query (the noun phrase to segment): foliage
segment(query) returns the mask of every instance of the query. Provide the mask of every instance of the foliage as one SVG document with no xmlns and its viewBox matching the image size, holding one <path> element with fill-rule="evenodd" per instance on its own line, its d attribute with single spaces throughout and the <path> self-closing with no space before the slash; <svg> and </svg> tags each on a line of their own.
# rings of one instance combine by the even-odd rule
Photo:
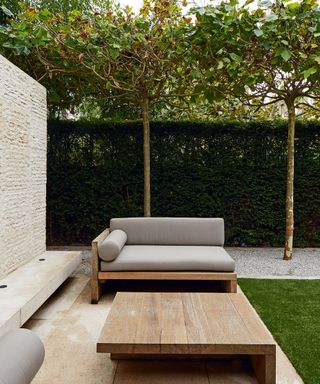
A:
<svg viewBox="0 0 320 384">
<path fill-rule="evenodd" d="M 4 7 L 11 12 L 13 17 L 17 17 L 23 9 L 32 8 L 38 10 L 44 10 L 46 9 L 53 13 L 60 13 L 67 14 L 72 11 L 76 10 L 89 13 L 110 7 L 111 1 L 109 0 L 61 0 L 57 1 L 47 0 L 1 0 L 1 6 Z"/>
<path fill-rule="evenodd" d="M 107 13 L 110 9 L 117 8 L 108 0 L 97 0 L 80 2 L 76 0 L 69 2 L 53 2 L 44 0 L 35 2 L 31 1 L 23 1 L 20 8 L 18 3 L 12 2 L 5 8 L 10 22 L 0 26 L 0 52 L 11 61 L 46 87 L 48 91 L 48 105 L 50 116 L 57 118 L 65 118 L 78 113 L 81 109 L 83 103 L 88 102 L 94 98 L 96 103 L 101 104 L 106 92 L 105 87 L 101 87 L 95 76 L 90 76 L 81 69 L 78 60 L 75 64 L 66 57 L 55 43 L 53 37 L 44 27 L 45 23 L 49 20 L 55 23 L 58 30 L 60 24 L 72 23 L 75 15 L 80 13 L 89 17 L 97 7 L 101 12 Z M 104 107 L 113 108 L 112 104 Z M 15 14 L 11 14 L 10 8 Z"/>
<path fill-rule="evenodd" d="M 76 9 L 68 13 L 56 13 L 45 8 L 29 7 L 22 13 L 0 29 L 0 43 L 5 50 L 18 55 L 21 66 L 29 68 L 38 80 L 48 79 L 54 82 L 54 91 L 49 94 L 50 101 L 57 104 L 56 115 L 61 116 L 61 111 L 76 105 L 73 114 L 93 110 L 96 117 L 102 116 L 102 107 L 98 100 L 113 100 L 104 110 L 123 115 L 119 103 L 127 115 L 134 116 L 138 110 L 143 118 L 144 181 L 144 215 L 150 215 L 150 137 L 149 125 L 151 112 L 166 113 L 170 116 L 185 104 L 193 116 L 204 117 L 203 111 L 196 111 L 200 101 L 205 112 L 209 111 L 208 104 L 213 103 L 215 116 L 220 116 L 231 109 L 246 112 L 246 106 L 269 106 L 280 102 L 285 104 L 288 110 L 288 166 L 286 212 L 286 237 L 285 258 L 291 258 L 293 231 L 294 130 L 297 108 L 304 108 L 307 100 L 315 100 L 310 107 L 315 107 L 319 97 L 320 67 L 319 54 L 320 24 L 320 12 L 316 0 L 304 0 L 298 3 L 283 1 L 261 1 L 256 10 L 249 10 L 250 0 L 242 7 L 238 7 L 238 1 L 223 2 L 216 6 L 201 7 L 195 10 L 197 22 L 183 15 L 177 0 L 146 0 L 138 16 L 133 14 L 129 7 L 123 10 L 108 2 L 108 9 L 100 9 L 94 13 Z"/>
<path fill-rule="evenodd" d="M 106 12 L 97 12 L 91 15 L 75 10 L 66 15 L 54 14 L 47 9 L 39 11 L 30 7 L 19 17 L 19 26 L 12 22 L 6 29 L 5 36 L 12 36 L 12 42 L 6 41 L 3 46 L 15 50 L 19 55 L 33 52 L 47 70 L 50 77 L 55 71 L 76 79 L 87 78 L 91 79 L 90 86 L 103 91 L 103 97 L 107 99 L 123 101 L 140 109 L 143 125 L 144 138 L 143 142 L 144 160 L 144 215 L 150 216 L 151 197 L 150 192 L 150 148 L 149 135 L 150 106 L 162 99 L 174 96 L 172 91 L 177 88 L 177 84 L 185 84 L 186 67 L 190 65 L 189 58 L 189 46 L 185 35 L 191 20 L 182 16 L 181 9 L 175 0 L 154 0 L 153 2 L 145 1 L 138 16 L 132 13 L 128 6 L 124 11 L 118 7 L 112 7 Z M 188 68 L 192 80 L 194 70 Z M 21 20 L 26 22 L 21 24 Z"/>
<path fill-rule="evenodd" d="M 190 104 L 190 97 L 178 98 L 171 95 L 158 103 L 149 105 L 151 115 L 155 118 L 184 119 L 206 119 L 210 120 L 220 117 L 234 118 L 272 117 L 281 115 L 277 107 L 263 107 L 256 111 L 246 108 L 243 103 L 236 100 L 228 94 L 228 99 L 224 81 L 229 80 L 222 76 L 229 67 L 240 64 L 232 61 L 226 48 L 234 58 L 235 50 L 242 50 L 248 41 L 237 40 L 237 46 L 230 45 L 233 30 L 239 26 L 234 24 L 226 27 L 229 42 L 225 49 L 217 55 L 212 55 L 214 49 L 219 49 L 223 40 L 220 24 L 208 22 L 213 8 L 219 14 L 220 22 L 227 20 L 234 11 L 232 7 L 227 5 L 211 8 L 201 8 L 197 9 L 198 21 L 194 43 L 190 41 L 192 28 L 189 17 L 179 17 L 179 9 L 174 2 L 159 1 L 153 4 L 147 2 L 140 15 L 134 17 L 129 9 L 121 11 L 112 1 L 106 0 L 81 1 L 77 0 L 54 2 L 47 0 L 23 0 L 20 7 L 18 0 L 3 0 L 2 4 L 9 12 L 13 11 L 14 19 L 2 13 L 2 19 L 12 20 L 7 27 L 0 30 L 0 52 L 19 67 L 39 81 L 48 89 L 48 105 L 51 118 L 84 118 L 115 119 L 137 118 L 141 116 L 140 106 L 135 105 L 138 99 L 133 96 L 134 105 L 123 98 L 109 99 L 115 92 L 105 88 L 108 78 L 103 84 L 89 71 L 84 71 L 79 64 L 79 57 L 83 58 L 83 63 L 92 67 L 91 59 L 99 63 L 96 68 L 102 68 L 110 58 L 111 52 L 107 49 L 108 45 L 103 46 L 103 41 L 110 41 L 109 48 L 112 44 L 118 47 L 116 61 L 123 63 L 123 46 L 127 51 L 128 45 L 122 45 L 126 35 L 119 33 L 113 41 L 112 31 L 119 30 L 123 27 L 121 20 L 126 17 L 126 28 L 132 32 L 132 41 L 137 38 L 142 52 L 146 39 L 152 46 L 149 34 L 154 40 L 156 28 L 147 29 L 146 25 L 158 25 L 151 20 L 166 7 L 171 10 L 171 19 L 175 20 L 174 30 L 180 30 L 179 43 L 188 47 L 182 54 L 175 56 L 181 61 L 173 77 L 168 76 L 165 85 L 167 96 L 174 85 L 184 86 L 184 93 L 192 92 L 188 85 L 197 85 L 197 90 L 205 90 L 208 101 L 197 97 L 196 104 Z M 132 72 L 128 71 L 117 71 L 115 78 L 118 84 Z M 261 43 L 262 38 L 257 41 L 255 28 L 250 32 L 246 25 L 247 33 L 253 36 L 252 44 Z M 95 57 L 91 45 L 101 51 L 100 57 Z M 112 24 L 113 28 L 106 30 L 100 20 L 104 18 L 105 24 Z M 305 111 L 311 119 L 317 116 L 317 112 Z M 88 25 L 93 25 L 94 33 L 88 33 Z M 203 42 L 211 42 L 207 52 Z M 94 36 L 105 36 L 104 40 L 94 38 Z M 167 54 L 177 53 L 174 49 L 176 45 Z M 201 47 L 200 53 L 196 50 L 200 43 Z M 265 8 L 273 4 L 263 3 Z M 164 32 L 162 40 L 168 40 Z M 211 34 L 213 25 L 216 35 Z M 237 74 L 237 68 L 230 74 Z M 200 58 L 201 66 L 196 63 Z M 240 76 L 238 83 L 243 84 Z M 108 84 L 113 88 L 117 84 Z M 223 80 L 223 85 L 216 85 Z M 243 62 L 242 69 L 247 65 Z M 254 73 L 250 72 L 251 80 Z M 69 39 L 59 39 L 63 36 Z M 29 51 L 33 53 L 26 56 Z"/>
<path fill-rule="evenodd" d="M 239 283 L 242 289 L 261 317 L 271 332 L 298 372 L 305 384 L 318 384 L 320 380 L 320 367 L 319 363 L 320 355 L 320 324 L 318 320 L 320 309 L 319 301 L 320 287 L 320 280 L 299 280 L 243 279 L 239 279 Z"/>
<path fill-rule="evenodd" d="M 248 0 L 243 7 L 237 7 L 238 1 L 232 0 L 214 7 L 203 7 L 196 10 L 198 22 L 194 40 L 197 45 L 204 47 L 204 64 L 207 68 L 207 79 L 208 83 L 205 87 L 206 97 L 210 100 L 222 99 L 226 95 L 231 94 L 236 97 L 246 105 L 259 109 L 264 106 L 282 102 L 286 105 L 288 114 L 288 140 L 286 205 L 285 209 L 286 221 L 284 259 L 288 260 L 292 258 L 294 222 L 294 141 L 295 133 L 296 109 L 300 107 L 316 108 L 314 101 L 320 101 L 320 8 L 317 0 L 304 0 L 298 3 L 292 3 L 287 1 L 260 1 L 256 10 L 250 10 L 246 7 L 253 1 Z M 312 103 L 307 103 L 307 99 L 311 99 Z"/>
<path fill-rule="evenodd" d="M 181 216 L 224 217 L 226 226 L 226 241 L 228 245 L 267 246 L 281 246 L 285 224 L 282 212 L 285 204 L 284 193 L 285 189 L 286 127 L 284 121 L 274 121 L 197 123 L 187 122 L 153 122 L 151 126 L 151 151 L 153 207 L 151 212 L 155 216 Z M 140 150 L 142 142 L 141 122 L 93 124 L 49 121 L 48 164 L 48 197 L 47 227 L 49 244 L 69 244 L 82 243 L 87 244 L 107 226 L 112 216 L 143 216 L 143 157 Z M 317 122 L 300 122 L 297 127 L 296 154 L 297 161 L 296 176 L 296 246 L 320 246 L 320 241 L 320 181 L 319 177 L 320 127 Z"/>
<path fill-rule="evenodd" d="M 194 36 L 194 43 L 200 45 L 205 51 L 202 65 L 207 68 L 207 80 L 210 85 L 205 92 L 209 100 L 220 99 L 231 93 L 238 98 L 246 105 L 257 107 L 282 101 L 289 105 L 293 103 L 296 107 L 305 106 L 307 96 L 314 98 L 320 97 L 319 91 L 320 79 L 320 11 L 318 2 L 314 0 L 305 0 L 295 3 L 284 1 L 261 1 L 257 9 L 252 11 L 248 7 L 252 0 L 247 1 L 245 6 L 238 7 L 238 0 L 233 0 L 215 7 L 211 6 L 199 8 L 195 10 L 198 20 L 196 32 Z"/>
</svg>

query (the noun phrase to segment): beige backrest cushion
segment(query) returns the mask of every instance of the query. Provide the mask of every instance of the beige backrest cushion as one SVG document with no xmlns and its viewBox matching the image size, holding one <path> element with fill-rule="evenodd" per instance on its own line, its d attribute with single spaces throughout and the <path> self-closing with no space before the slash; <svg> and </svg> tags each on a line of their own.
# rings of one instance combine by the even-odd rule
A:
<svg viewBox="0 0 320 384">
<path fill-rule="evenodd" d="M 99 244 L 98 249 L 98 253 L 100 258 L 105 261 L 113 261 L 120 253 L 127 240 L 127 236 L 125 232 L 122 230 L 117 229 L 117 230 L 112 231 L 103 241 L 103 242 Z"/>
<path fill-rule="evenodd" d="M 120 229 L 127 233 L 127 245 L 213 245 L 222 246 L 224 243 L 224 220 L 221 218 L 176 218 L 160 217 L 144 218 L 137 217 L 133 218 L 111 218 L 110 227 L 111 232 Z"/>
</svg>

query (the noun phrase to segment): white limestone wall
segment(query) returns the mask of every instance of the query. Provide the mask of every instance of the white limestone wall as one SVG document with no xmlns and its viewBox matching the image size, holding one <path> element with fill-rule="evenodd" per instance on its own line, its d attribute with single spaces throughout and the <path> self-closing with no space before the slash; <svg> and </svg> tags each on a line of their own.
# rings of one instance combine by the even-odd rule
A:
<svg viewBox="0 0 320 384">
<path fill-rule="evenodd" d="M 0 55 L 0 278 L 37 256 L 45 252 L 46 246 L 46 154 L 47 130 L 46 89 L 37 82 Z"/>
</svg>

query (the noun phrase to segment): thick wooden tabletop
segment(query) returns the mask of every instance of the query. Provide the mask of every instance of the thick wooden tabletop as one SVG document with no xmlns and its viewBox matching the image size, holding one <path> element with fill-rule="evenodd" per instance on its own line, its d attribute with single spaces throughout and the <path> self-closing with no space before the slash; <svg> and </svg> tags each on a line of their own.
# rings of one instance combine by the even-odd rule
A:
<svg viewBox="0 0 320 384">
<path fill-rule="evenodd" d="M 127 293 L 117 293 L 97 344 L 97 351 L 124 354 L 275 354 L 275 342 L 242 293 L 232 294 L 222 293 Z"/>
</svg>

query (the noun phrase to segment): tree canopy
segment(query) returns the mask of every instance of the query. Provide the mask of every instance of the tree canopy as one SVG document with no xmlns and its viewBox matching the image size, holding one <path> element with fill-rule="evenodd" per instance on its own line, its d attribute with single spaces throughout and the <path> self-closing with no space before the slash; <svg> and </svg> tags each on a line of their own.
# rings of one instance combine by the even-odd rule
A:
<svg viewBox="0 0 320 384">
<path fill-rule="evenodd" d="M 41 0 L 37 6 L 30 0 L 28 6 L 16 16 L 6 6 L 1 8 L 7 18 L 0 28 L 0 44 L 5 54 L 39 81 L 45 82 L 49 89 L 49 100 L 56 109 L 52 108 L 57 115 L 63 110 L 94 111 L 97 115 L 103 110 L 123 116 L 134 116 L 138 114 L 143 120 L 144 143 L 144 212 L 147 217 L 151 214 L 150 178 L 150 117 L 153 113 L 164 116 L 225 116 L 252 116 L 266 110 L 274 117 L 284 105 L 288 118 L 288 161 L 285 259 L 291 259 L 294 223 L 293 206 L 295 120 L 307 111 L 319 111 L 320 93 L 320 10 L 317 0 L 304 0 L 297 2 L 286 0 L 262 0 L 253 8 L 253 0 L 249 0 L 241 7 L 237 0 L 230 0 L 219 4 L 195 8 L 191 17 L 186 16 L 177 0 L 146 0 L 139 14 L 134 14 L 129 7 L 123 8 L 109 1 L 96 0 L 100 3 L 85 2 L 79 8 L 60 3 L 64 9 L 45 8 L 48 0 Z M 92 4 L 101 4 L 96 9 Z"/>
<path fill-rule="evenodd" d="M 320 11 L 318 2 L 314 0 L 304 0 L 300 2 L 277 1 L 273 2 L 267 0 L 260 2 L 258 8 L 254 10 L 247 8 L 253 0 L 248 0 L 243 7 L 238 7 L 238 0 L 232 0 L 214 7 L 204 7 L 194 10 L 198 20 L 197 29 L 194 38 L 195 43 L 203 48 L 205 60 L 203 64 L 207 72 L 207 78 L 209 85 L 206 90 L 206 98 L 214 100 L 231 95 L 238 99 L 242 104 L 259 109 L 264 106 L 283 102 L 287 109 L 288 121 L 288 148 L 287 177 L 286 216 L 286 235 L 284 259 L 291 259 L 292 255 L 294 223 L 294 147 L 296 114 L 301 112 L 301 108 L 306 108 L 318 110 L 317 104 L 320 99 Z"/>
<path fill-rule="evenodd" d="M 86 89 L 92 96 L 95 88 L 102 99 L 123 102 L 138 109 L 143 120 L 144 138 L 144 180 L 145 216 L 151 216 L 150 193 L 150 146 L 149 133 L 150 109 L 153 104 L 169 98 L 184 96 L 188 92 L 187 81 L 192 81 L 194 72 L 190 65 L 191 52 L 189 48 L 187 36 L 191 20 L 183 15 L 181 9 L 174 0 L 156 0 L 152 2 L 146 2 L 138 15 L 133 14 L 129 8 L 122 9 L 113 5 L 107 10 L 90 14 L 75 9 L 67 15 L 53 13 L 46 9 L 27 8 L 17 21 L 13 20 L 6 28 L 6 33 L 14 37 L 5 42 L 4 47 L 13 49 L 19 55 L 32 53 L 31 58 L 37 57 L 40 71 L 45 69 L 43 76 L 53 77 L 59 72 L 70 90 L 72 86 L 80 88 L 80 94 L 84 94 Z M 83 93 L 81 89 L 83 81 L 90 79 Z"/>
<path fill-rule="evenodd" d="M 206 65 L 209 79 L 213 64 L 217 68 L 218 77 L 213 76 L 212 99 L 224 97 L 226 92 L 237 97 L 245 105 L 259 108 L 265 105 L 282 101 L 289 105 L 293 104 L 297 107 L 306 106 L 306 98 L 319 99 L 320 65 L 320 10 L 317 0 L 305 0 L 295 3 L 284 1 L 273 2 L 268 0 L 262 1 L 256 10 L 251 10 L 248 6 L 238 7 L 236 0 L 213 7 L 197 8 L 195 12 L 198 19 L 195 41 L 205 49 Z M 309 108 L 314 107 L 313 103 L 309 103 Z M 248 0 L 247 5 L 254 1 Z"/>
</svg>

